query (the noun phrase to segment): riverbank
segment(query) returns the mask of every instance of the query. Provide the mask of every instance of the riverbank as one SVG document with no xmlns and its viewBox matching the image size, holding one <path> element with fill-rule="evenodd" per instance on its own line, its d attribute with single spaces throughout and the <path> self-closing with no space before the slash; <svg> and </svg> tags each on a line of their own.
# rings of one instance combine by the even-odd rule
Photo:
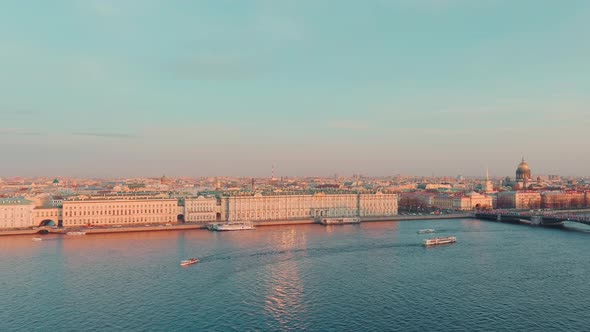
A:
<svg viewBox="0 0 590 332">
<path fill-rule="evenodd" d="M 398 215 L 390 217 L 367 217 L 361 218 L 362 223 L 363 222 L 392 221 L 400 221 L 423 220 L 428 220 L 449 219 L 472 218 L 475 216 L 471 213 L 459 213 L 455 214 L 435 215 L 415 215 L 417 216 L 409 215 Z"/>
<path fill-rule="evenodd" d="M 46 230 L 49 234 L 65 234 L 69 231 L 84 231 L 87 235 L 92 234 L 117 233 L 134 232 L 161 231 L 175 231 L 182 230 L 205 229 L 208 224 L 178 224 L 176 225 L 158 225 L 142 226 L 120 227 L 104 227 L 88 228 L 84 227 L 66 228 L 45 228 L 33 229 L 11 230 L 0 230 L 0 236 L 21 235 L 33 235 Z M 368 222 L 405 221 L 420 220 L 456 219 L 458 218 L 473 218 L 472 214 L 466 213 L 464 214 L 430 215 L 413 216 L 401 215 L 386 217 L 365 217 L 361 218 L 361 223 Z M 317 222 L 313 219 L 301 219 L 297 220 L 260 221 L 252 223 L 258 227 L 306 224 L 313 224 Z"/>
<path fill-rule="evenodd" d="M 408 215 L 400 215 L 384 217 L 361 217 L 361 223 L 370 222 L 404 221 L 421 220 L 455 219 L 462 218 L 473 218 L 473 214 L 467 213 L 463 213 L 461 214 L 431 215 L 418 215 L 414 216 Z M 307 224 L 311 224 L 318 223 L 313 219 L 302 219 L 298 220 L 288 220 L 268 221 L 264 221 L 252 222 L 256 226 L 275 226 L 286 225 Z"/>
</svg>

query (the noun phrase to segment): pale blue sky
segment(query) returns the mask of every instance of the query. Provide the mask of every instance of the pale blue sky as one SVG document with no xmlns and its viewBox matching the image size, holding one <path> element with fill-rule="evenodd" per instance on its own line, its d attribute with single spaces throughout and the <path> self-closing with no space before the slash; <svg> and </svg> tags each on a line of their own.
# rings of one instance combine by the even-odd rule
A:
<svg viewBox="0 0 590 332">
<path fill-rule="evenodd" d="M 369 175 L 410 174 L 482 175 L 489 164 L 491 175 L 512 175 L 523 154 L 536 174 L 589 175 L 590 81 L 590 1 L 410 0 L 339 1 L 221 0 L 202 1 L 142 0 L 2 0 L 0 7 L 0 175 L 153 176 L 163 174 L 178 176 L 223 175 L 268 176 L 273 162 L 279 175 L 317 175 L 363 173 Z"/>
</svg>

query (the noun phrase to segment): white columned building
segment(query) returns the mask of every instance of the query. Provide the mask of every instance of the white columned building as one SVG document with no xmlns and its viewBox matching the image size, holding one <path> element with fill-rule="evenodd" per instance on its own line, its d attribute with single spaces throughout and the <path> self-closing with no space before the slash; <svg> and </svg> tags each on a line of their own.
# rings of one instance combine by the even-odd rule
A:
<svg viewBox="0 0 590 332">
<path fill-rule="evenodd" d="M 221 219 L 227 221 L 269 221 L 276 220 L 309 219 L 325 217 L 384 217 L 397 215 L 398 208 L 397 195 L 377 193 L 373 194 L 341 193 L 334 194 L 319 192 L 314 194 L 294 193 L 286 193 L 263 195 L 259 193 L 254 194 L 232 195 L 221 197 Z"/>
<path fill-rule="evenodd" d="M 75 198 L 63 202 L 63 227 L 91 225 L 116 225 L 137 224 L 168 223 L 177 221 L 178 203 L 177 199 L 164 198 L 144 196 L 131 196 L 126 196 Z"/>
<path fill-rule="evenodd" d="M 33 202 L 27 200 L 19 197 L 14 198 L 0 198 L 0 228 L 12 228 L 29 227 L 33 226 L 33 212 L 34 206 Z"/>
</svg>

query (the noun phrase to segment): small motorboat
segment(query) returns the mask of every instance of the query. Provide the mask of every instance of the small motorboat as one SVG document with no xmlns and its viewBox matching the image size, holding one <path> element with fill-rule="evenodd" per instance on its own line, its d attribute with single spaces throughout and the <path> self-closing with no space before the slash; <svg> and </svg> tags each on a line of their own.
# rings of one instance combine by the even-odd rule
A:
<svg viewBox="0 0 590 332">
<path fill-rule="evenodd" d="M 419 234 L 426 234 L 435 233 L 435 230 L 433 229 L 422 229 L 417 232 Z"/>
<path fill-rule="evenodd" d="M 187 260 L 182 260 L 180 264 L 180 266 L 184 266 L 183 267 L 195 264 L 199 262 L 199 259 L 195 258 L 191 258 Z"/>
<path fill-rule="evenodd" d="M 35 237 L 31 239 L 33 240 L 31 241 L 42 241 L 43 239 L 39 237 Z"/>
</svg>

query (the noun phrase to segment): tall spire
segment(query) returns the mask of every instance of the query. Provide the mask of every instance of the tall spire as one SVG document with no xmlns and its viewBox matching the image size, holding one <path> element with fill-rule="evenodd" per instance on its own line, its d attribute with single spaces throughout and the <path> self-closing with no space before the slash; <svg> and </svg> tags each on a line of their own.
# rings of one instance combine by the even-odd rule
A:
<svg viewBox="0 0 590 332">
<path fill-rule="evenodd" d="M 489 178 L 489 166 L 486 166 L 486 178 L 484 186 L 484 192 L 487 193 L 493 192 L 494 188 L 494 187 L 492 183 Z"/>
</svg>

